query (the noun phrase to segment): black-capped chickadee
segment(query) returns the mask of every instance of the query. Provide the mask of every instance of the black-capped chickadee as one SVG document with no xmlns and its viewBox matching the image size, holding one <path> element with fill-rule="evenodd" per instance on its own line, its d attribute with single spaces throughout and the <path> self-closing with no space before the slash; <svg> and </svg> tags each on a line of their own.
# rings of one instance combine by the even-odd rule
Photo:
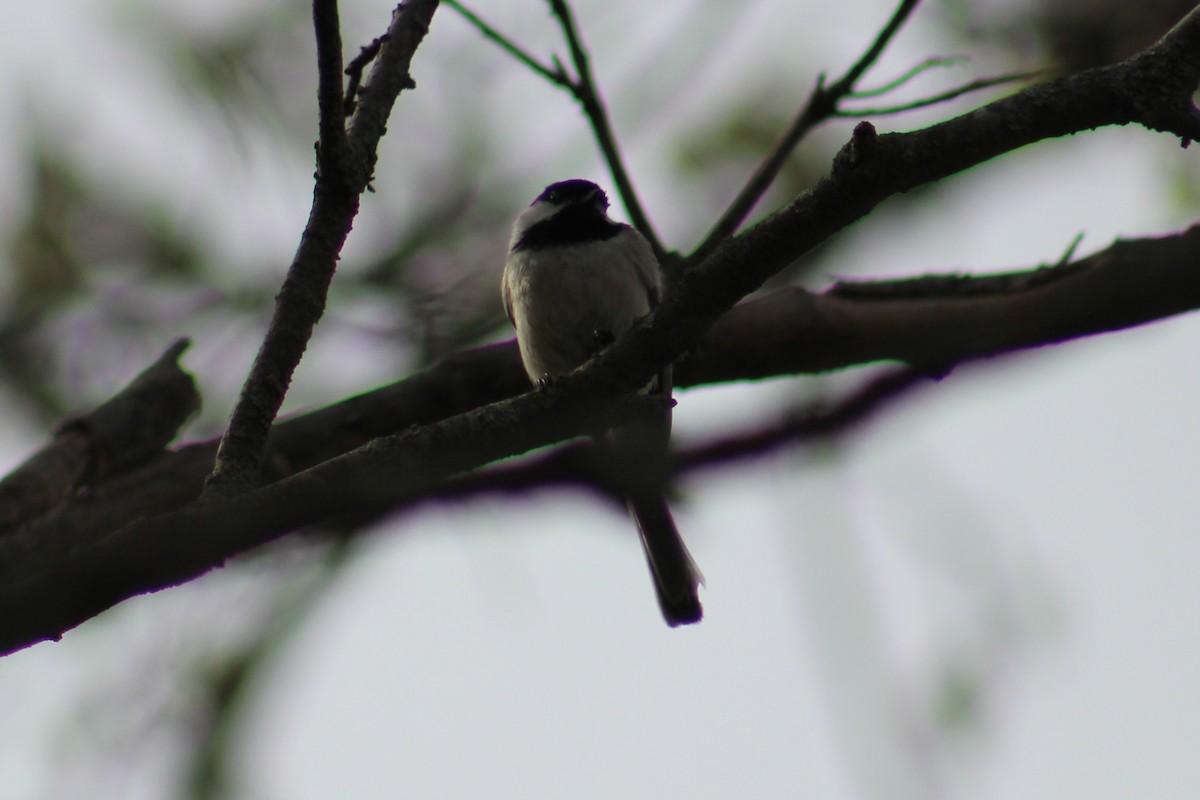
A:
<svg viewBox="0 0 1200 800">
<path fill-rule="evenodd" d="M 549 185 L 515 221 L 502 280 L 503 300 L 508 317 L 516 329 L 519 349 L 526 372 L 536 385 L 573 370 L 629 329 L 636 320 L 648 314 L 658 301 L 660 284 L 657 259 L 645 238 L 630 226 L 608 218 L 606 194 L 593 182 L 575 179 Z M 628 506 L 639 530 L 663 615 L 670 626 L 698 622 L 703 615 L 696 588 L 703 580 L 678 532 L 664 496 L 659 491 L 628 497 Z M 615 445 L 637 453 L 665 452 L 670 428 L 670 412 L 648 423 L 635 423 L 612 432 Z M 651 384 L 650 391 L 671 395 L 670 367 Z"/>
</svg>

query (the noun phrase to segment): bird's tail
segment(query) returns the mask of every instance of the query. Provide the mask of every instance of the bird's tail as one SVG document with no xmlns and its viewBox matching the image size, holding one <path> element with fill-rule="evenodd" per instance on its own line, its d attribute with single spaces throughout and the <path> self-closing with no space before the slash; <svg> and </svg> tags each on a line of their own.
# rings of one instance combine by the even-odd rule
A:
<svg viewBox="0 0 1200 800">
<path fill-rule="evenodd" d="M 628 508 L 637 526 L 654 583 L 659 604 L 667 624 L 672 627 L 699 622 L 703 613 L 698 594 L 698 586 L 703 583 L 703 577 L 692 558 L 677 529 L 665 497 L 661 494 L 648 494 L 629 498 Z"/>
<path fill-rule="evenodd" d="M 705 582 L 679 533 L 660 483 L 644 491 L 636 491 L 627 498 L 628 509 L 637 526 L 663 616 L 671 627 L 699 622 L 703 614 L 697 587 Z M 649 387 L 650 392 L 667 398 L 662 413 L 638 420 L 611 432 L 611 440 L 636 467 L 646 470 L 661 469 L 667 452 L 671 425 L 671 406 L 672 370 L 667 366 Z"/>
</svg>

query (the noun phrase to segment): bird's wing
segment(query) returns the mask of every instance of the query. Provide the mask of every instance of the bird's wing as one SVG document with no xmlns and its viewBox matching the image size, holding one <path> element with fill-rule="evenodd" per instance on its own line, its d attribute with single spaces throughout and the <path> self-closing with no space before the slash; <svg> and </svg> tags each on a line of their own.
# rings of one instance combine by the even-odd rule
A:
<svg viewBox="0 0 1200 800">
<path fill-rule="evenodd" d="M 511 295 L 511 289 L 509 283 L 509 270 L 506 268 L 503 273 L 502 278 L 502 298 L 506 316 L 512 325 L 516 326 L 513 310 Z"/>
<path fill-rule="evenodd" d="M 628 231 L 632 245 L 629 250 L 632 264 L 643 287 L 646 291 L 651 309 L 657 305 L 660 298 L 660 271 L 658 262 L 648 241 L 633 228 L 629 226 Z"/>
</svg>

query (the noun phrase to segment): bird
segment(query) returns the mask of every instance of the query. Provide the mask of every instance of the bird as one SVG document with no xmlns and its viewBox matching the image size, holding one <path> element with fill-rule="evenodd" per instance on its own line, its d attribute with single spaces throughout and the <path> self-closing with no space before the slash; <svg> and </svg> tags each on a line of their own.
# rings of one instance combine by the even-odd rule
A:
<svg viewBox="0 0 1200 800">
<path fill-rule="evenodd" d="M 608 197 L 596 183 L 579 178 L 552 183 L 515 219 L 502 278 L 502 294 L 506 315 L 515 328 L 523 367 L 535 386 L 544 387 L 556 377 L 572 371 L 615 340 L 658 305 L 661 284 L 658 261 L 648 241 L 635 228 L 608 217 Z M 639 533 L 664 620 L 672 627 L 699 622 L 703 614 L 697 590 L 704 580 L 680 535 L 663 492 L 659 488 L 632 492 L 625 500 Z M 659 458 L 665 453 L 670 430 L 670 402 L 659 418 L 634 422 L 610 432 L 610 445 Z M 668 365 L 646 390 L 671 398 L 671 375 Z"/>
</svg>

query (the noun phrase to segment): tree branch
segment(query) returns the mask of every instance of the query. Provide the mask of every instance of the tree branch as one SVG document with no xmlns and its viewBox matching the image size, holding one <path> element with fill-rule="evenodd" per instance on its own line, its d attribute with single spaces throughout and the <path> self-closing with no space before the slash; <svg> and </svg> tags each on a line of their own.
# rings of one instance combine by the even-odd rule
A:
<svg viewBox="0 0 1200 800">
<path fill-rule="evenodd" d="M 551 83 L 574 93 L 574 85 L 569 76 L 558 66 L 548 66 L 540 61 L 515 42 L 457 0 L 445 0 L 446 5 L 463 17 L 467 22 L 479 30 L 483 36 L 496 44 L 511 56 L 535 73 Z"/>
<path fill-rule="evenodd" d="M 72 493 L 90 484 L 96 484 L 160 453 L 200 405 L 200 397 L 191 376 L 181 370 L 177 362 L 191 342 L 181 339 L 171 345 L 166 352 L 119 393 L 94 410 L 69 420 L 59 427 L 54 439 L 0 481 L 0 536 L 9 533 L 20 524 L 31 521 L 60 503 Z"/>
<path fill-rule="evenodd" d="M 593 129 L 594 134 L 633 225 L 646 238 L 660 263 L 665 260 L 665 250 L 642 206 L 622 159 L 605 105 L 591 73 L 589 57 L 577 28 L 569 4 L 564 0 L 547 0 L 563 31 L 578 78 L 572 82 L 572 91 L 582 107 Z"/>
<path fill-rule="evenodd" d="M 876 60 L 918 5 L 919 0 L 901 0 L 892 17 L 868 48 L 844 75 L 827 88 L 822 74 L 818 79 L 816 87 L 780 139 L 756 169 L 742 189 L 703 240 L 687 258 L 687 265 L 699 263 L 705 260 L 725 241 L 736 232 L 773 182 L 801 140 L 817 125 L 833 116 L 839 103 L 854 91 L 856 83 Z"/>
<path fill-rule="evenodd" d="M 129 597 L 183 583 L 223 565 L 230 556 L 317 521 L 348 514 L 355 518 L 370 518 L 414 501 L 447 477 L 510 454 L 523 452 L 576 436 L 595 434 L 662 408 L 657 399 L 638 395 L 616 404 L 604 401 L 594 390 L 602 383 L 578 374 L 573 381 L 562 380 L 545 391 L 533 392 L 420 428 L 376 439 L 361 448 L 275 483 L 245 492 L 191 505 L 175 513 L 139 520 L 91 542 L 59 543 L 53 560 L 44 552 L 23 561 L 19 572 L 6 571 L 0 586 L 0 655 L 39 641 L 60 638 L 63 632 Z"/>
<path fill-rule="evenodd" d="M 211 496 L 244 492 L 256 483 L 263 447 L 292 377 L 324 308 L 337 259 L 358 209 L 358 197 L 367 187 L 373 170 L 379 138 L 400 89 L 410 86 L 409 65 L 437 6 L 437 0 L 416 0 L 398 7 L 385 41 L 362 92 L 347 136 L 344 118 L 341 47 L 336 0 L 314 0 L 313 13 L 318 48 L 320 132 L 317 181 L 310 215 L 293 262 L 276 300 L 275 312 L 230 419 L 205 490 Z"/>
<path fill-rule="evenodd" d="M 1110 248 L 1064 266 L 990 276 L 940 276 L 916 279 L 911 292 L 898 293 L 895 281 L 855 284 L 851 294 L 842 283 L 823 296 L 792 287 L 740 304 L 725 315 L 676 366 L 677 384 L 684 386 L 791 374 L 820 372 L 879 361 L 902 361 L 934 372 L 960 362 L 1126 328 L 1200 309 L 1200 287 L 1195 266 L 1200 260 L 1200 229 L 1199 225 L 1175 236 L 1114 242 Z M 884 296 L 862 289 L 875 286 Z"/>
<path fill-rule="evenodd" d="M 1185 143 L 1200 134 L 1200 119 L 1190 97 L 1200 79 L 1200 60 L 1193 56 L 1200 47 L 1200 11 L 1196 9 L 1154 47 L 1123 63 L 1079 73 L 1030 87 L 961 116 L 920 131 L 879 136 L 871 125 L 862 122 L 834 161 L 832 171 L 818 185 L 754 227 L 726 241 L 711 257 L 688 271 L 652 314 L 599 357 L 597 362 L 626 365 L 630 382 L 649 380 L 657 365 L 675 360 L 696 342 L 713 321 L 771 276 L 868 213 L 886 198 L 936 181 L 1031 143 L 1108 125 L 1136 123 L 1179 136 Z"/>
<path fill-rule="evenodd" d="M 937 94 L 900 104 L 870 108 L 840 108 L 834 112 L 833 116 L 843 118 L 857 118 L 882 116 L 902 113 L 943 103 L 974 92 L 1003 85 L 1029 81 L 1043 74 L 1043 71 L 1036 70 L 1011 73 L 974 80 Z"/>
<path fill-rule="evenodd" d="M 545 65 L 457 0 L 446 0 L 448 4 L 483 35 L 536 74 L 553 84 L 570 92 L 580 104 L 589 123 L 633 226 L 644 235 L 661 264 L 667 259 L 667 254 L 642 206 L 625 166 L 602 98 L 591 73 L 589 57 L 566 0 L 547 0 L 563 32 L 577 76 L 573 79 L 555 57 L 552 66 Z"/>
<path fill-rule="evenodd" d="M 317 46 L 319 139 L 317 151 L 318 163 L 318 175 L 325 173 L 334 179 L 349 180 L 347 160 L 347 139 L 344 121 L 345 109 L 343 95 L 343 56 L 337 0 L 313 0 L 313 22 Z"/>
<path fill-rule="evenodd" d="M 761 428 L 720 438 L 671 453 L 667 465 L 668 478 L 677 478 L 698 470 L 726 466 L 733 462 L 758 457 L 782 448 L 824 440 L 860 426 L 918 386 L 930 384 L 929 375 L 906 367 L 885 370 L 842 399 L 826 407 L 796 410 Z M 586 443 L 567 445 L 542 456 L 483 470 L 450 480 L 420 499 L 424 502 L 438 502 L 490 494 L 514 494 L 565 486 L 592 489 L 620 507 L 632 492 L 644 488 L 647 481 L 662 480 L 639 463 L 630 463 L 619 451 Z"/>
</svg>

